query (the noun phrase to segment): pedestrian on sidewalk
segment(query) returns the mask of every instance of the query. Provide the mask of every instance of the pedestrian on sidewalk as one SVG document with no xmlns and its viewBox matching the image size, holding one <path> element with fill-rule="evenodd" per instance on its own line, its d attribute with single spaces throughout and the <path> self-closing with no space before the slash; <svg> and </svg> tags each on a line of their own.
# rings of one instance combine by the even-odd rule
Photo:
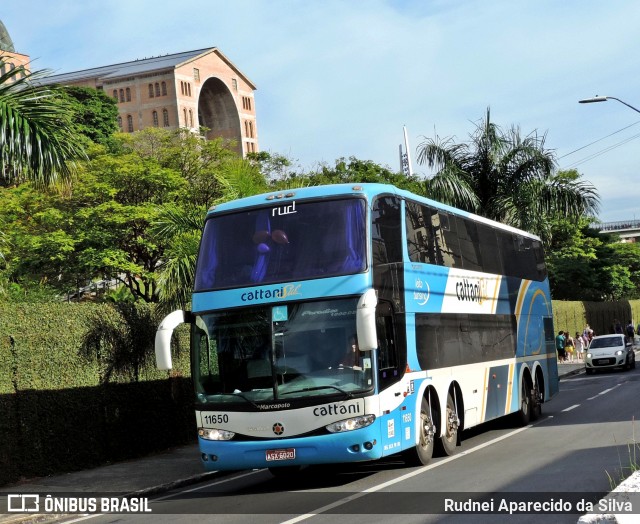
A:
<svg viewBox="0 0 640 524">
<path fill-rule="evenodd" d="M 563 363 L 566 357 L 565 346 L 565 339 L 563 331 L 559 331 L 558 335 L 555 338 L 556 349 L 558 354 L 558 362 Z"/>
<path fill-rule="evenodd" d="M 573 363 L 574 359 L 575 341 L 569 332 L 565 332 L 565 350 L 566 354 L 565 361 Z"/>
<path fill-rule="evenodd" d="M 635 330 L 633 322 L 630 319 L 626 327 L 626 336 L 627 342 L 633 345 L 635 336 Z"/>
<path fill-rule="evenodd" d="M 582 361 L 584 359 L 585 343 L 583 336 L 578 332 L 576 332 L 575 339 L 576 354 L 577 358 L 578 361 Z"/>
</svg>

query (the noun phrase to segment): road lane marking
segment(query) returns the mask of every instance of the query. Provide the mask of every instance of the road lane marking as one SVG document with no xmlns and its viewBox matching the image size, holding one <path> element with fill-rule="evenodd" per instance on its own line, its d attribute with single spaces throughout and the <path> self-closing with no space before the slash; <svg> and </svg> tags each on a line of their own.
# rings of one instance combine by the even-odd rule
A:
<svg viewBox="0 0 640 524">
<path fill-rule="evenodd" d="M 607 389 L 599 393 L 592 397 L 588 398 L 587 399 L 587 400 L 591 400 L 595 399 L 612 391 L 619 387 L 620 387 L 621 384 L 618 384 L 612 388 Z"/>
<path fill-rule="evenodd" d="M 572 410 L 580 406 L 580 404 L 575 404 L 577 405 L 573 405 L 561 411 L 563 412 L 567 412 Z"/>
<path fill-rule="evenodd" d="M 373 493 L 436 468 L 454 460 L 459 459 L 496 443 L 511 437 L 534 426 L 534 423 L 523 427 L 455 455 L 446 458 L 436 463 L 424 466 L 414 471 L 397 478 L 367 489 L 359 493 L 348 496 L 330 504 L 321 507 L 310 513 L 305 514 L 283 522 L 280 524 L 295 524 L 321 514 L 371 493 Z"/>
</svg>

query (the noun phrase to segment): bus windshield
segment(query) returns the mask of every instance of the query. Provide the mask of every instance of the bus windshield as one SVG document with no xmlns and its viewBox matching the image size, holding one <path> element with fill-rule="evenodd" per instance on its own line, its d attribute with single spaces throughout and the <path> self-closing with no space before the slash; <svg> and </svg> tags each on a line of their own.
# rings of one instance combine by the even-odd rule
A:
<svg viewBox="0 0 640 524">
<path fill-rule="evenodd" d="M 194 292 L 241 287 L 321 277 L 337 276 L 357 273 L 366 270 L 365 247 L 366 243 L 365 200 L 352 198 L 329 201 L 319 200 L 309 202 L 279 201 L 267 207 L 213 216 L 205 224 L 197 265 Z"/>
<path fill-rule="evenodd" d="M 371 389 L 373 385 L 371 353 L 358 351 L 356 333 L 356 298 L 320 301 L 207 313 L 196 317 L 192 334 L 192 373 L 198 401 L 202 403 L 211 402 L 230 404 L 241 404 L 336 394 L 349 399 L 354 393 Z"/>
</svg>

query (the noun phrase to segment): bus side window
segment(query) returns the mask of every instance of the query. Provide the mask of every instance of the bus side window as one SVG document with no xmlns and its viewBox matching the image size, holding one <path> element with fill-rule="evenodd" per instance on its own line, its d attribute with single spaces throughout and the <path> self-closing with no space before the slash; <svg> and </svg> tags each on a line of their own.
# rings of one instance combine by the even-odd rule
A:
<svg viewBox="0 0 640 524">
<path fill-rule="evenodd" d="M 453 267 L 458 268 L 462 267 L 462 260 L 459 243 L 457 227 L 456 217 L 444 212 L 440 212 L 437 216 L 437 225 L 436 222 L 436 217 L 433 217 L 434 227 L 436 234 L 436 238 L 438 253 L 438 259 L 442 261 L 442 265 L 449 267 Z"/>
<path fill-rule="evenodd" d="M 414 262 L 419 262 L 442 265 L 442 261 L 438 261 L 435 232 L 431 217 L 437 217 L 436 211 L 432 208 L 409 201 L 405 202 L 405 216 L 407 248 L 410 260 Z"/>
<path fill-rule="evenodd" d="M 372 228 L 371 228 L 373 248 L 373 259 L 374 265 L 398 262 L 402 262 L 402 236 L 400 214 L 400 210 L 401 206 L 398 198 L 393 196 L 381 196 L 374 201 L 372 209 Z"/>
</svg>

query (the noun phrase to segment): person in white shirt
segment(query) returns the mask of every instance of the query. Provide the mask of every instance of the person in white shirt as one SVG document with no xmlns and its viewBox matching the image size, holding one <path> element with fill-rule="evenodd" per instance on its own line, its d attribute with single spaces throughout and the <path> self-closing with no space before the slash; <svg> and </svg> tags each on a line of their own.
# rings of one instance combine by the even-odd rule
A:
<svg viewBox="0 0 640 524">
<path fill-rule="evenodd" d="M 578 361 L 583 360 L 585 348 L 584 339 L 582 335 L 578 332 L 576 332 L 575 339 L 576 354 L 577 358 Z"/>
</svg>

